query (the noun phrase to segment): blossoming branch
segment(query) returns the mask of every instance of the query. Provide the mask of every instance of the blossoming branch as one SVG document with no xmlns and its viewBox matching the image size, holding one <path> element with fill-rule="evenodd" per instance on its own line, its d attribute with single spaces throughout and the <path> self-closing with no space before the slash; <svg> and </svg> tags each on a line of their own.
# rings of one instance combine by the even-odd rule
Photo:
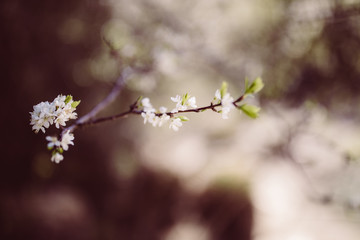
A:
<svg viewBox="0 0 360 240">
<path fill-rule="evenodd" d="M 190 119 L 180 114 L 192 112 L 199 113 L 207 110 L 211 110 L 217 113 L 220 113 L 223 119 L 227 119 L 231 110 L 235 109 L 239 109 L 251 118 L 257 118 L 260 108 L 249 104 L 239 104 L 248 96 L 254 94 L 260 91 L 264 85 L 261 78 L 256 78 L 250 85 L 247 79 L 245 81 L 245 90 L 243 94 L 235 100 L 227 91 L 228 87 L 225 81 L 220 88 L 215 91 L 214 98 L 208 106 L 201 107 L 197 107 L 196 102 L 196 98 L 188 93 L 169 98 L 177 105 L 172 110 L 168 111 L 166 107 L 162 106 L 157 109 L 153 107 L 149 98 L 138 98 L 136 102 L 131 105 L 129 110 L 112 116 L 94 119 L 95 115 L 113 101 L 119 92 L 123 83 L 123 78 L 119 78 L 112 92 L 90 112 L 78 120 L 70 127 L 64 128 L 68 120 L 77 118 L 75 111 L 81 101 L 74 101 L 71 95 L 66 96 L 60 95 L 51 102 L 41 102 L 33 107 L 34 111 L 30 112 L 31 118 L 30 123 L 36 134 L 41 130 L 45 134 L 45 129 L 54 124 L 56 128 L 63 128 L 59 136 L 47 136 L 48 145 L 48 149 L 52 151 L 51 161 L 58 163 L 63 160 L 63 152 L 68 150 L 68 145 L 74 145 L 73 141 L 74 139 L 73 131 L 78 128 L 85 126 L 93 125 L 108 121 L 115 120 L 133 114 L 141 115 L 144 120 L 144 124 L 148 123 L 155 127 L 161 127 L 167 124 L 171 130 L 178 131 L 184 122 Z"/>
</svg>

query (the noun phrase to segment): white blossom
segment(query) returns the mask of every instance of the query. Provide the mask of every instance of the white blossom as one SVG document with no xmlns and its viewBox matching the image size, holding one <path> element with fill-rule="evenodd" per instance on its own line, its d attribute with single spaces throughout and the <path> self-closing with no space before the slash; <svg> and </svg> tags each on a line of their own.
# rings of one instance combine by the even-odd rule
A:
<svg viewBox="0 0 360 240">
<path fill-rule="evenodd" d="M 182 126 L 182 123 L 180 118 L 179 118 L 174 118 L 170 123 L 169 129 L 170 128 L 174 130 L 174 131 L 178 131 L 180 129 L 178 128 Z"/>
<path fill-rule="evenodd" d="M 234 108 L 233 101 L 234 101 L 233 97 L 231 97 L 229 93 L 226 93 L 221 102 L 222 106 L 222 118 L 224 119 L 228 119 L 228 115 L 230 111 L 230 110 Z"/>
<path fill-rule="evenodd" d="M 167 109 L 166 107 L 161 106 L 159 109 L 160 113 L 166 113 Z"/>
<path fill-rule="evenodd" d="M 219 89 L 217 89 L 215 93 L 215 100 L 220 100 L 221 102 L 221 94 Z"/>
<path fill-rule="evenodd" d="M 144 112 L 142 113 L 141 114 L 141 115 L 144 119 L 144 124 L 148 123 L 146 122 L 153 123 L 154 121 L 156 116 L 154 112 Z"/>
<path fill-rule="evenodd" d="M 74 135 L 68 131 L 62 136 L 61 140 L 60 142 L 56 136 L 48 136 L 47 135 L 46 140 L 49 141 L 48 146 L 47 144 L 48 149 L 51 149 L 55 147 L 55 151 L 52 156 L 51 159 L 52 162 L 58 163 L 63 160 L 62 150 L 68 151 L 68 145 L 74 145 L 73 141 L 74 139 Z"/>
<path fill-rule="evenodd" d="M 57 137 L 51 136 L 47 136 L 46 138 L 47 142 L 48 140 L 49 142 L 47 146 L 50 150 L 51 149 L 54 147 L 58 147 L 60 146 L 60 142 Z"/>
<path fill-rule="evenodd" d="M 152 124 L 155 126 L 157 125 L 157 121 L 155 111 L 157 110 L 155 110 L 150 102 L 150 99 L 148 98 L 144 98 L 141 100 L 141 104 L 143 107 L 143 111 L 141 114 L 141 115 L 144 119 L 144 124 L 146 124 L 148 122 Z"/>
<path fill-rule="evenodd" d="M 196 98 L 194 97 L 190 97 L 187 102 L 186 104 L 192 108 L 197 108 L 196 102 Z"/>
<path fill-rule="evenodd" d="M 53 105 L 58 108 L 64 108 L 65 106 L 65 104 L 66 96 L 62 95 L 58 95 L 53 101 Z"/>
<path fill-rule="evenodd" d="M 44 120 L 42 119 L 39 119 L 32 121 L 32 124 L 34 124 L 32 128 L 32 130 L 36 131 L 34 132 L 37 133 L 41 130 L 44 134 L 45 133 L 44 122 Z"/>
<path fill-rule="evenodd" d="M 155 115 L 155 116 L 152 120 L 152 122 L 150 122 L 153 126 L 154 127 L 158 126 L 160 122 L 160 117 L 159 117 Z"/>
<path fill-rule="evenodd" d="M 159 112 L 163 114 L 160 117 L 159 115 L 161 114 L 156 114 L 156 110 L 152 105 L 150 102 L 149 98 L 143 98 L 141 102 L 141 104 L 143 107 L 143 111 L 141 114 L 141 115 L 144 119 L 144 124 L 148 123 L 147 122 L 151 123 L 154 127 L 159 126 L 159 127 L 169 120 L 170 116 L 169 116 L 166 114 L 167 108 L 162 106 L 162 107 L 159 108 Z"/>
<path fill-rule="evenodd" d="M 160 117 L 159 118 L 158 126 L 160 127 L 170 119 L 170 116 L 164 113 L 165 114 L 160 115 L 162 116 Z"/>
<path fill-rule="evenodd" d="M 70 102 L 63 107 L 62 112 L 63 114 L 67 116 L 68 119 L 76 119 L 77 117 L 77 113 L 73 111 L 77 110 L 75 109 L 77 108 L 73 108 L 71 104 L 73 101 L 71 100 Z"/>
<path fill-rule="evenodd" d="M 163 114 L 160 117 L 159 115 L 161 114 L 156 114 L 156 109 L 153 108 L 148 99 L 149 98 L 143 98 L 146 99 L 144 103 L 141 104 L 144 106 L 144 109 L 141 115 L 144 119 L 144 124 L 146 124 L 148 122 L 152 124 L 155 127 L 159 126 L 160 127 L 170 119 L 170 116 L 166 114 L 167 108 L 162 106 L 162 107 L 159 108 L 159 112 Z"/>
<path fill-rule="evenodd" d="M 141 115 L 144 119 L 144 124 L 146 124 L 148 122 L 153 124 L 154 125 L 156 117 L 155 112 L 155 110 L 150 102 L 150 99 L 148 98 L 144 98 L 141 100 L 141 104 L 143 107 L 143 113 L 142 111 Z"/>
<path fill-rule="evenodd" d="M 145 107 L 152 107 L 151 102 L 150 104 L 150 99 L 148 98 L 143 98 L 141 101 L 142 106 Z"/>
<path fill-rule="evenodd" d="M 68 145 L 74 145 L 73 141 L 74 139 L 74 135 L 68 130 L 62 137 L 60 144 L 62 148 L 66 151 L 68 150 Z"/>
<path fill-rule="evenodd" d="M 170 97 L 170 99 L 174 102 L 178 103 L 181 102 L 182 98 L 180 95 L 176 95 L 175 97 Z"/>
<path fill-rule="evenodd" d="M 235 107 L 233 103 L 234 100 L 229 93 L 227 93 L 222 97 L 219 88 L 215 93 L 215 100 L 220 100 L 221 102 L 221 110 L 222 118 L 224 119 L 228 119 L 228 115 L 231 110 Z"/>
<path fill-rule="evenodd" d="M 171 97 L 171 100 L 176 103 L 176 107 L 170 112 L 175 113 L 179 111 L 183 111 L 188 109 L 188 107 L 195 108 L 197 107 L 196 103 L 196 99 L 197 98 L 193 97 L 188 98 L 187 93 L 186 95 L 182 97 L 179 95 L 174 96 L 176 97 Z"/>
<path fill-rule="evenodd" d="M 60 126 L 60 125 L 62 126 L 66 126 L 66 121 L 70 120 L 69 119 L 67 115 L 62 113 L 58 114 L 58 115 L 54 122 L 55 122 L 56 129 L 57 128 L 61 127 Z"/>
<path fill-rule="evenodd" d="M 155 112 L 155 110 L 150 102 L 150 99 L 148 98 L 143 98 L 141 101 L 141 103 L 143 107 L 144 112 Z"/>
<path fill-rule="evenodd" d="M 53 154 L 51 158 L 51 161 L 57 163 L 58 163 L 63 160 L 64 156 L 63 158 L 63 155 L 57 152 L 58 153 Z"/>
<path fill-rule="evenodd" d="M 174 113 L 178 112 L 180 110 L 185 110 L 187 109 L 183 107 L 181 103 L 182 101 L 181 97 L 180 95 L 176 95 L 176 97 L 171 97 L 171 100 L 176 103 L 177 103 L 176 108 L 175 108 L 170 112 Z"/>
<path fill-rule="evenodd" d="M 163 106 L 160 107 L 158 111 L 151 105 L 149 98 L 143 98 L 141 101 L 141 105 L 143 108 L 141 115 L 144 120 L 144 124 L 149 123 L 154 127 L 161 127 L 168 122 L 171 118 L 170 114 L 167 113 L 167 108 Z M 174 113 L 180 110 L 185 110 L 189 107 L 196 108 L 196 97 L 190 97 L 189 95 L 185 94 L 182 98 L 179 94 L 175 97 L 171 97 L 172 101 L 178 103 L 175 109 L 170 112 Z M 178 131 L 182 124 L 182 119 L 178 117 L 171 120 L 169 128 L 173 129 L 174 131 Z"/>
<path fill-rule="evenodd" d="M 49 102 L 45 101 L 47 102 L 42 102 L 38 104 L 33 107 L 34 111 L 30 112 L 31 116 L 31 120 L 30 124 L 33 125 L 32 129 L 35 130 L 35 133 L 38 133 L 39 131 L 40 130 L 45 133 L 45 128 L 48 128 L 53 122 L 54 113 L 53 112 L 54 109 Z"/>
<path fill-rule="evenodd" d="M 74 101 L 73 101 L 71 96 L 65 97 L 67 96 L 59 95 L 50 103 L 48 101 L 39 103 L 33 107 L 34 112 L 30 112 L 31 117 L 30 121 L 30 125 L 33 125 L 32 128 L 37 134 L 40 130 L 45 133 L 45 128 L 46 128 L 55 123 L 56 128 L 60 128 L 60 126 L 65 126 L 67 121 L 71 119 L 76 119 L 78 115 L 74 112 L 76 109 L 73 105 Z M 76 105 L 80 104 L 76 101 Z"/>
<path fill-rule="evenodd" d="M 58 95 L 51 103 L 47 101 L 39 103 L 33 107 L 33 112 L 30 112 L 31 117 L 30 121 L 30 125 L 33 125 L 32 128 L 37 134 L 40 130 L 45 133 L 45 128 L 47 128 L 54 123 L 56 128 L 60 128 L 60 126 L 66 126 L 66 122 L 72 119 L 77 119 L 76 107 L 81 101 L 73 101 L 71 94 L 67 96 L 62 95 Z M 60 140 L 54 136 L 47 136 L 46 139 L 48 141 L 47 148 L 51 149 L 55 148 L 52 155 L 51 160 L 53 162 L 58 163 L 64 159 L 62 154 L 63 150 L 68 150 L 70 145 L 74 145 L 74 135 L 69 131 L 65 132 Z"/>
</svg>

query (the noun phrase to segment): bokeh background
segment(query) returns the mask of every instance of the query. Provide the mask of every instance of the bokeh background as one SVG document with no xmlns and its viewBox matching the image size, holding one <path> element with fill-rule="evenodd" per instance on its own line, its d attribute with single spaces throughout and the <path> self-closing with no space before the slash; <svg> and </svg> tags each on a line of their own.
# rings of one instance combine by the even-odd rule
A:
<svg viewBox="0 0 360 240">
<path fill-rule="evenodd" d="M 216 0 L 180 1 L 156 0 L 40 1 L 3 0 L 0 4 L 1 30 L 1 97 L 3 110 L 1 114 L 2 149 L 0 172 L 0 239 L 123 239 L 206 240 L 211 239 L 300 240 L 359 239 L 360 175 L 359 83 L 360 71 L 360 0 Z M 169 97 L 187 92 L 196 97 L 198 106 L 208 105 L 223 80 L 229 82 L 229 92 L 235 97 L 240 96 L 244 88 L 244 79 L 261 76 L 265 83 L 264 91 L 249 101 L 262 107 L 260 118 L 253 120 L 237 111 L 232 111 L 228 120 L 211 111 L 186 116 L 191 119 L 177 132 L 144 124 L 138 115 L 75 131 L 75 144 L 64 154 L 65 160 L 59 164 L 51 163 L 44 133 L 34 134 L 29 123 L 31 107 L 42 101 L 51 101 L 59 94 L 71 94 L 81 102 L 77 111 L 80 116 L 88 112 L 108 94 L 119 74 L 130 69 L 134 71 L 118 99 L 99 115 L 106 116 L 124 111 L 141 95 L 150 98 L 154 106 L 174 107 Z M 56 129 L 48 129 L 47 135 L 56 134 Z"/>
</svg>

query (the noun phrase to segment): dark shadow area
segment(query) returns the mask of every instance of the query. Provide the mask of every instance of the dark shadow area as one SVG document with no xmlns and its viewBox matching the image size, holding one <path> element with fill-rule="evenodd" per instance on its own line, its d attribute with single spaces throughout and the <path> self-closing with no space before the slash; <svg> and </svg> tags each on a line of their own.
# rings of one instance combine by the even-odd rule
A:
<svg viewBox="0 0 360 240">
<path fill-rule="evenodd" d="M 252 225 L 252 207 L 247 194 L 236 189 L 231 189 L 219 186 L 210 188 L 201 195 L 190 194 L 182 188 L 177 180 L 173 177 L 141 168 L 131 179 L 125 180 L 112 181 L 112 186 L 105 185 L 100 189 L 88 189 L 76 188 L 75 183 L 71 184 L 63 182 L 32 187 L 16 193 L 3 195 L 1 201 L 1 239 L 119 239 L 140 240 L 163 239 L 164 235 L 176 222 L 190 216 L 200 219 L 203 225 L 209 229 L 211 239 L 239 239 L 246 240 L 251 239 Z M 92 184 L 88 182 L 88 187 Z"/>
<path fill-rule="evenodd" d="M 284 97 L 286 102 L 293 106 L 298 106 L 309 100 L 319 103 L 337 114 L 345 114 L 349 116 L 358 117 L 358 110 L 348 107 L 352 103 L 359 100 L 359 81 L 360 77 L 359 64 L 359 50 L 360 36 L 359 32 L 360 12 L 360 3 L 346 4 L 340 1 L 331 1 L 327 4 L 323 2 L 310 1 L 312 7 L 303 9 L 299 6 L 294 12 L 294 4 L 285 5 L 284 18 L 271 28 L 270 33 L 266 38 L 270 52 L 267 56 L 266 65 L 268 66 L 265 79 L 272 79 L 271 86 L 267 89 L 269 95 L 276 99 Z"/>
</svg>

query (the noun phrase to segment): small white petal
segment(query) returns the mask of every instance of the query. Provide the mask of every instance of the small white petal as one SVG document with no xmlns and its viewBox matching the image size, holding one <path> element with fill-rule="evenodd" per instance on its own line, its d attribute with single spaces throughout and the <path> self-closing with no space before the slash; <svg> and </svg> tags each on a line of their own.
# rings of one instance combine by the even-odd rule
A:
<svg viewBox="0 0 360 240">
<path fill-rule="evenodd" d="M 166 113 L 167 109 L 166 107 L 161 106 L 159 109 L 160 113 Z"/>
<path fill-rule="evenodd" d="M 187 105 L 193 108 L 196 108 L 197 107 L 196 102 L 196 98 L 195 97 L 192 97 L 187 101 Z"/>
<path fill-rule="evenodd" d="M 69 147 L 67 146 L 70 145 L 74 145 L 73 141 L 74 139 L 74 135 L 68 131 L 62 136 L 61 142 L 60 143 L 62 148 L 66 151 L 67 151 Z"/>
<path fill-rule="evenodd" d="M 151 122 L 154 128 L 155 127 L 160 123 L 160 118 L 157 116 L 155 116 L 152 120 L 152 122 Z"/>
<path fill-rule="evenodd" d="M 171 99 L 172 101 L 177 103 L 180 102 L 182 101 L 180 100 L 182 100 L 180 95 L 176 95 L 176 97 L 171 97 Z"/>
<path fill-rule="evenodd" d="M 158 125 L 160 127 L 170 119 L 170 116 L 166 114 L 164 114 L 160 117 L 160 121 Z"/>
<path fill-rule="evenodd" d="M 64 158 L 62 154 L 58 153 L 56 153 L 51 157 L 51 161 L 57 163 L 58 163 L 64 159 L 62 158 Z"/>
<path fill-rule="evenodd" d="M 219 89 L 217 89 L 215 93 L 215 96 L 216 100 L 221 100 L 221 94 Z"/>
<path fill-rule="evenodd" d="M 182 126 L 182 124 L 181 119 L 177 118 L 176 118 L 172 120 L 170 124 L 169 128 L 171 128 L 175 131 L 177 131 L 180 129 L 178 128 Z"/>
<path fill-rule="evenodd" d="M 146 122 L 153 123 L 156 116 L 154 112 L 145 112 L 141 113 L 141 115 L 144 119 L 144 124 L 146 124 Z"/>
</svg>

